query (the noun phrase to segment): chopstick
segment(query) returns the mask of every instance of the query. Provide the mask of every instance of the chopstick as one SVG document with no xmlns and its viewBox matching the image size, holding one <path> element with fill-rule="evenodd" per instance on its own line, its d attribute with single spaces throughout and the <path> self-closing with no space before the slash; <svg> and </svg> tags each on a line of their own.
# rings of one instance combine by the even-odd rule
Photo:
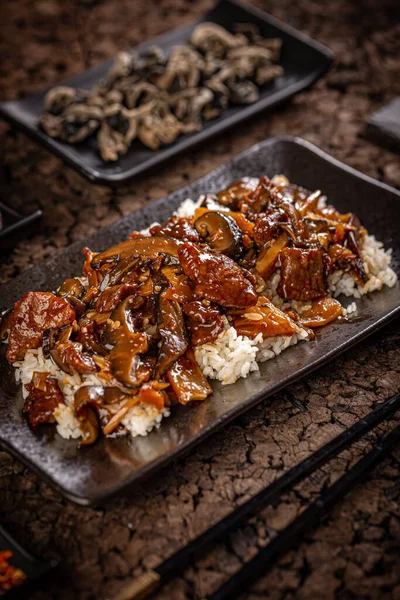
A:
<svg viewBox="0 0 400 600">
<path fill-rule="evenodd" d="M 397 394 L 386 400 L 366 416 L 356 422 L 349 428 L 284 474 L 278 479 L 238 507 L 225 517 L 183 547 L 153 570 L 149 570 L 140 576 L 131 581 L 113 600 L 140 600 L 146 598 L 168 580 L 185 569 L 195 557 L 204 552 L 212 542 L 220 541 L 240 525 L 244 520 L 259 511 L 265 506 L 276 502 L 282 494 L 316 470 L 390 416 L 400 407 L 400 394 Z M 251 560 L 229 581 L 225 585 L 230 584 L 249 565 L 254 564 Z M 283 530 L 264 550 L 270 548 L 272 543 L 276 548 L 277 541 L 287 530 Z M 357 465 L 345 475 L 350 476 Z M 247 570 L 242 575 L 247 582 Z M 313 504 L 318 504 L 322 497 Z M 252 560 L 257 560 L 259 554 Z M 253 570 L 251 577 L 254 579 Z M 286 543 L 291 539 L 290 535 Z"/>
<path fill-rule="evenodd" d="M 277 559 L 297 543 L 302 535 L 316 525 L 331 507 L 353 489 L 366 475 L 370 471 L 382 460 L 386 457 L 395 446 L 400 443 L 400 426 L 397 426 L 383 441 L 375 445 L 373 449 L 345 474 L 341 477 L 330 487 L 319 496 L 312 504 L 269 543 L 267 547 L 261 549 L 255 557 L 248 562 L 231 578 L 209 597 L 209 600 L 232 600 L 240 595 L 243 591 L 271 569 Z"/>
</svg>

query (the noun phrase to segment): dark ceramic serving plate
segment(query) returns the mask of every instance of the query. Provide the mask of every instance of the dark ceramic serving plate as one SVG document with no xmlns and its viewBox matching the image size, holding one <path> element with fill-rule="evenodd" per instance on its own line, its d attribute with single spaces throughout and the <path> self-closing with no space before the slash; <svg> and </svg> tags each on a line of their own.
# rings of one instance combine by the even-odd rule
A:
<svg viewBox="0 0 400 600">
<path fill-rule="evenodd" d="M 254 373 L 230 386 L 214 385 L 214 394 L 208 401 L 185 407 L 176 407 L 169 418 L 164 420 L 160 429 L 144 438 L 103 439 L 93 447 L 78 450 L 74 441 L 62 440 L 50 426 L 32 432 L 21 413 L 22 403 L 21 393 L 13 380 L 12 369 L 0 358 L 0 443 L 71 499 L 82 504 L 95 503 L 150 474 L 198 443 L 214 431 L 271 394 L 322 365 L 383 325 L 400 312 L 400 288 L 398 283 L 394 288 L 382 290 L 358 301 L 358 317 L 351 322 L 328 325 L 315 341 L 291 347 L 275 359 L 262 364 L 259 373 Z M 215 192 L 238 178 L 284 173 L 293 181 L 310 189 L 320 188 L 341 211 L 355 211 L 366 226 L 388 247 L 393 247 L 394 267 L 400 273 L 400 244 L 398 234 L 398 223 L 400 212 L 400 193 L 342 164 L 301 139 L 283 137 L 265 141 L 245 151 L 233 160 L 186 187 L 116 222 L 87 239 L 60 251 L 45 263 L 30 270 L 0 289 L 0 309 L 8 307 L 27 290 L 54 289 L 65 277 L 79 274 L 82 263 L 82 246 L 87 245 L 94 250 L 100 250 L 124 238 L 133 230 L 148 226 L 152 222 L 165 220 L 186 197 L 197 198 L 201 192 Z"/>
<path fill-rule="evenodd" d="M 248 106 L 231 108 L 223 113 L 219 118 L 205 123 L 202 131 L 191 135 L 182 136 L 174 143 L 154 152 L 147 148 L 138 141 L 134 142 L 128 153 L 116 163 L 108 164 L 102 161 L 96 149 L 94 138 L 76 146 L 64 144 L 51 138 L 39 129 L 38 122 L 43 109 L 43 101 L 46 90 L 39 94 L 22 100 L 0 103 L 0 115 L 49 148 L 84 175 L 91 180 L 111 184 L 121 182 L 191 147 L 265 109 L 274 106 L 298 92 L 308 87 L 328 69 L 333 56 L 330 50 L 289 26 L 254 8 L 242 5 L 238 0 L 222 0 L 210 12 L 196 22 L 172 31 L 136 47 L 133 51 L 140 52 L 153 45 L 159 45 L 167 54 L 174 46 L 184 43 L 190 36 L 191 32 L 199 22 L 212 21 L 232 30 L 235 23 L 255 23 L 266 37 L 280 37 L 283 41 L 283 47 L 281 63 L 285 74 L 263 90 L 259 101 Z M 103 77 L 112 64 L 112 59 L 99 65 L 64 82 L 68 85 L 88 90 Z"/>
</svg>

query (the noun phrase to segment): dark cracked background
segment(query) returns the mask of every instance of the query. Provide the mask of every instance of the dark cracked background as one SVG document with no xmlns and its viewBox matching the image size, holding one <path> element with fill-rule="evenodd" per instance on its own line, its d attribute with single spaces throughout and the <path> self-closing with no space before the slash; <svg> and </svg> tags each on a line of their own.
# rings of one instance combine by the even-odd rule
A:
<svg viewBox="0 0 400 600">
<path fill-rule="evenodd" d="M 0 453 L 0 519 L 25 546 L 40 556 L 55 550 L 63 557 L 63 568 L 55 580 L 43 581 L 33 600 L 104 599 L 120 589 L 129 576 L 153 566 L 275 478 L 371 410 L 374 405 L 400 389 L 400 322 L 396 322 L 306 379 L 260 405 L 139 488 L 96 509 L 76 507 L 46 486 L 5 453 Z M 7 126 L 0 123 L 0 198 L 25 213 L 39 207 L 45 212 L 40 233 L 21 241 L 10 255 L 3 257 L 0 276 L 5 281 L 71 242 L 202 175 L 266 136 L 290 133 L 304 137 L 359 170 L 392 185 L 400 186 L 400 158 L 369 143 L 362 137 L 367 116 L 400 93 L 400 5 L 394 0 L 338 0 L 327 3 L 316 0 L 260 0 L 253 3 L 329 46 L 336 54 L 335 66 L 321 82 L 272 113 L 266 113 L 165 166 L 148 178 L 143 176 L 114 191 L 88 183 L 59 160 Z M 161 0 L 156 2 L 125 0 L 23 0 L 2 3 L 0 55 L 0 99 L 13 99 L 37 91 L 140 42 L 193 19 L 211 7 L 212 1 Z M 400 491 L 398 450 L 349 496 L 341 502 L 324 522 L 244 596 L 248 599 L 400 599 Z M 301 511 L 320 489 L 335 480 L 375 443 L 373 433 L 288 494 L 279 506 L 266 509 L 260 516 L 163 590 L 157 598 L 174 599 L 204 598 Z M 394 418 L 378 432 L 394 428 Z"/>
</svg>

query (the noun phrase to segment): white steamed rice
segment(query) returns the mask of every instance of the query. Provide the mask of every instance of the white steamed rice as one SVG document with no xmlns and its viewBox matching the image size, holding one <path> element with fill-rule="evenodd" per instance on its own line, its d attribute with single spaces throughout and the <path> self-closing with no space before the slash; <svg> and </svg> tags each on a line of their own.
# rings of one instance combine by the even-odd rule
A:
<svg viewBox="0 0 400 600">
<path fill-rule="evenodd" d="M 385 250 L 383 246 L 382 242 L 377 241 L 373 235 L 366 235 L 363 239 L 360 245 L 361 256 L 363 263 L 364 270 L 369 277 L 368 281 L 362 286 L 356 283 L 352 276 L 348 273 L 338 270 L 331 274 L 329 279 L 330 287 L 333 296 L 337 297 L 342 294 L 348 297 L 360 298 L 361 296 L 374 291 L 379 290 L 385 285 L 389 287 L 393 287 L 397 280 L 397 275 L 390 266 L 392 255 L 392 249 Z"/>
<path fill-rule="evenodd" d="M 54 414 L 57 424 L 57 431 L 64 438 L 78 438 L 82 435 L 78 421 L 73 412 L 74 393 L 83 385 L 101 385 L 105 383 L 95 374 L 78 374 L 70 375 L 61 370 L 52 360 L 44 357 L 42 348 L 33 350 L 28 350 L 23 361 L 19 361 L 12 365 L 16 368 L 15 375 L 16 381 L 22 383 L 22 393 L 25 399 L 28 393 L 24 386 L 32 381 L 33 372 L 47 372 L 57 380 L 64 397 L 65 404 L 59 404 Z M 122 421 L 123 426 L 133 437 L 146 435 L 153 429 L 159 427 L 163 416 L 169 416 L 169 408 L 161 411 L 150 405 L 138 405 L 129 409 Z M 112 408 L 117 412 L 121 405 L 116 403 Z"/>
<path fill-rule="evenodd" d="M 258 370 L 258 363 L 275 357 L 289 346 L 307 339 L 308 333 L 299 327 L 297 332 L 291 336 L 280 336 L 263 339 L 261 333 L 254 339 L 239 335 L 225 318 L 225 328 L 216 341 L 195 348 L 196 358 L 204 375 L 210 379 L 217 379 L 225 385 L 233 383 L 238 379 Z M 82 375 L 77 374 L 71 375 L 66 374 L 50 359 L 46 359 L 41 348 L 27 352 L 24 360 L 14 364 L 16 381 L 22 383 L 22 392 L 25 398 L 27 394 L 24 386 L 32 380 L 33 371 L 48 372 L 57 379 L 65 399 L 65 405 L 60 404 L 54 414 L 57 424 L 57 431 L 63 438 L 77 438 L 81 436 L 81 430 L 72 409 L 74 394 L 82 385 L 103 385 L 102 381 L 96 374 Z M 339 270 L 330 275 L 329 282 L 332 296 L 337 297 L 341 294 L 348 297 L 360 298 L 364 294 L 380 289 L 385 285 L 391 287 L 397 282 L 397 274 L 390 268 L 391 256 L 391 249 L 385 250 L 382 243 L 378 241 L 371 235 L 366 235 L 360 245 L 361 254 L 365 271 L 370 277 L 363 287 L 356 283 L 350 274 Z M 169 415 L 169 410 L 158 411 L 154 406 L 138 405 L 131 408 L 122 420 L 122 424 L 132 437 L 146 435 L 153 429 L 159 427 L 163 417 Z M 305 302 L 285 302 L 277 295 L 276 290 L 280 277 L 279 268 L 266 284 L 264 294 L 281 309 L 294 308 L 300 315 L 304 308 L 310 304 Z M 174 214 L 180 217 L 190 217 L 205 199 L 203 194 L 196 202 L 189 198 L 182 203 Z M 351 317 L 357 313 L 357 303 L 352 301 L 343 311 L 344 316 Z M 254 188 L 258 180 L 254 178 L 249 178 L 250 185 Z M 214 210 L 228 210 L 215 202 Z M 325 206 L 327 198 L 321 197 L 319 207 Z M 148 235 L 149 227 L 141 232 Z M 118 410 L 119 405 L 115 405 L 113 409 Z"/>
</svg>

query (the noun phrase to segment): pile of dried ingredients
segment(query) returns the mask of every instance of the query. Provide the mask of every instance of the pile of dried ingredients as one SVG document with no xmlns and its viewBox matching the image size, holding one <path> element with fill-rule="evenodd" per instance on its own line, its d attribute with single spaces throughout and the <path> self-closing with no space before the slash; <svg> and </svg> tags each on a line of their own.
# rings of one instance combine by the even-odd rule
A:
<svg viewBox="0 0 400 600">
<path fill-rule="evenodd" d="M 138 139 L 146 146 L 155 151 L 163 144 L 172 144 L 179 135 L 201 131 L 203 122 L 217 117 L 230 106 L 252 104 L 260 98 L 260 88 L 270 83 L 283 73 L 282 67 L 277 64 L 281 50 L 281 40 L 277 38 L 265 38 L 261 36 L 257 27 L 250 24 L 237 25 L 235 34 L 216 24 L 207 22 L 199 25 L 194 29 L 187 44 L 174 47 L 167 58 L 159 47 L 153 47 L 140 55 L 123 52 L 118 55 L 114 64 L 103 81 L 88 91 L 62 86 L 55 87 L 47 93 L 40 125 L 49 136 L 71 144 L 77 144 L 95 134 L 100 155 L 105 162 L 115 161 L 127 152 L 133 140 Z"/>
</svg>

